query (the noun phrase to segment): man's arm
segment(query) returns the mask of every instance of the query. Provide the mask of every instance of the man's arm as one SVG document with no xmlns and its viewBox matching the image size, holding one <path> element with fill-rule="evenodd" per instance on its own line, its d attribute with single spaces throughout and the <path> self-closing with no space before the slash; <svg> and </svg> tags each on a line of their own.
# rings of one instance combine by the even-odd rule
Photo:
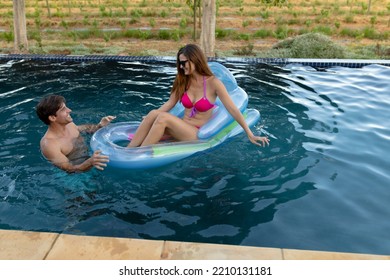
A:
<svg viewBox="0 0 390 280">
<path fill-rule="evenodd" d="M 76 165 L 71 164 L 68 158 L 62 152 L 59 145 L 55 145 L 57 144 L 52 142 L 54 141 L 45 139 L 41 145 L 41 150 L 46 159 L 53 163 L 56 166 L 65 171 L 70 173 L 79 172 L 84 172 L 89 170 L 93 167 L 98 168 L 96 169 L 102 170 L 106 167 L 109 160 L 108 156 L 101 155 L 101 151 L 95 151 L 91 157 L 80 164 Z"/>
<path fill-rule="evenodd" d="M 113 120 L 117 117 L 114 116 L 106 116 L 105 118 L 104 116 L 98 124 L 86 124 L 77 126 L 79 131 L 80 132 L 93 133 L 97 131 L 99 129 L 107 125 Z"/>
</svg>

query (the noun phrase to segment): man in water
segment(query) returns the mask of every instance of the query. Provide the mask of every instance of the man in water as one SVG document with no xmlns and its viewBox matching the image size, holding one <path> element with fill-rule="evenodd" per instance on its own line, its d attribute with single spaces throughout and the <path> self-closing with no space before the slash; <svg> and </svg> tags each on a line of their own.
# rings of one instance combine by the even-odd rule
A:
<svg viewBox="0 0 390 280">
<path fill-rule="evenodd" d="M 80 132 L 94 133 L 98 129 L 107 125 L 116 117 L 110 116 L 103 117 L 98 125 L 88 124 L 76 126 L 70 114 L 73 111 L 66 106 L 64 97 L 59 95 L 50 95 L 43 98 L 36 107 L 36 112 L 38 116 L 49 127 L 40 142 L 40 148 L 44 156 L 56 166 L 68 172 L 82 172 L 87 171 L 94 167 L 99 170 L 103 170 L 109 160 L 108 156 L 101 154 L 101 151 L 95 151 L 90 158 L 88 154 L 88 149 Z"/>
</svg>

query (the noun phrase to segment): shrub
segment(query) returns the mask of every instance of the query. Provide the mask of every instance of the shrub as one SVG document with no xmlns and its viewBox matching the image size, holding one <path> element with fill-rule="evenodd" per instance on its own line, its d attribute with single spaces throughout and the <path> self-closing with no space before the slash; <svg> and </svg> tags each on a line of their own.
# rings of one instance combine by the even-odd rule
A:
<svg viewBox="0 0 390 280">
<path fill-rule="evenodd" d="M 314 28 L 313 27 L 313 32 L 316 33 L 321 33 L 329 36 L 333 34 L 333 31 L 331 27 L 327 26 L 326 26 L 319 25 Z"/>
<path fill-rule="evenodd" d="M 135 18 L 139 18 L 143 16 L 143 11 L 138 9 L 134 9 L 136 10 L 132 10 L 130 13 L 131 16 Z"/>
<path fill-rule="evenodd" d="M 169 40 L 171 37 L 171 31 L 166 29 L 162 29 L 160 30 L 159 30 L 158 34 L 158 38 L 164 40 Z"/>
<path fill-rule="evenodd" d="M 352 15 L 347 15 L 345 18 L 345 22 L 348 23 L 354 23 L 354 19 Z"/>
<path fill-rule="evenodd" d="M 339 45 L 335 43 L 327 36 L 322 34 L 314 33 L 308 33 L 306 34 L 297 36 L 293 38 L 289 38 L 275 45 L 272 49 L 286 49 L 290 54 L 292 58 L 345 58 L 345 52 L 344 48 Z"/>
<path fill-rule="evenodd" d="M 270 30 L 264 29 L 260 29 L 256 31 L 253 35 L 253 37 L 258 38 L 262 38 L 271 37 L 272 35 L 272 31 Z"/>
<path fill-rule="evenodd" d="M 14 41 L 14 36 L 13 32 L 9 31 L 11 32 L 6 32 L 0 33 L 0 38 L 4 38 L 8 44 L 9 43 L 10 43 Z"/>
<path fill-rule="evenodd" d="M 241 47 L 243 48 L 237 49 L 232 53 L 235 55 L 241 55 L 248 56 L 255 55 L 254 51 L 253 53 L 254 45 L 251 43 L 250 43 L 246 46 Z"/>
<path fill-rule="evenodd" d="M 274 33 L 274 37 L 278 39 L 284 39 L 288 37 L 289 30 L 288 29 L 286 26 L 277 26 L 277 28 L 275 32 Z"/>
<path fill-rule="evenodd" d="M 359 33 L 360 34 L 359 30 L 348 28 L 343 28 L 340 33 L 340 35 L 348 37 L 352 37 L 354 38 L 358 37 Z"/>
<path fill-rule="evenodd" d="M 156 23 L 155 19 L 154 18 L 150 18 L 152 19 L 149 19 L 149 23 L 151 27 L 155 27 Z"/>
<path fill-rule="evenodd" d="M 186 28 L 188 24 L 187 19 L 185 18 L 181 18 L 179 23 L 179 27 L 182 28 Z"/>
<path fill-rule="evenodd" d="M 216 28 L 215 35 L 216 33 L 216 38 L 221 39 L 226 38 L 232 36 L 237 33 L 237 32 L 231 29 L 224 29 Z"/>
<path fill-rule="evenodd" d="M 251 21 L 249 20 L 244 20 L 242 24 L 242 25 L 244 28 L 248 27 L 251 23 Z"/>
<path fill-rule="evenodd" d="M 239 33 L 238 35 L 237 33 L 236 39 L 241 40 L 249 41 L 251 39 L 251 35 L 246 33 Z"/>
</svg>

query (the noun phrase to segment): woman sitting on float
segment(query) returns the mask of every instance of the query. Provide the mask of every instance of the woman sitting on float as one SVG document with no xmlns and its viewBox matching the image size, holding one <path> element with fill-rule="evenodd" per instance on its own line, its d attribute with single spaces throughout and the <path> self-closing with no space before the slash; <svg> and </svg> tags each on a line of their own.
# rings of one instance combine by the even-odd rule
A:
<svg viewBox="0 0 390 280">
<path fill-rule="evenodd" d="M 170 99 L 157 110 L 153 110 L 145 117 L 136 131 L 127 147 L 135 147 L 151 145 L 157 143 L 166 135 L 167 135 L 178 141 L 185 141 L 198 140 L 198 131 L 211 117 L 215 102 L 218 97 L 227 110 L 243 129 L 252 143 L 261 146 L 269 145 L 268 137 L 255 136 L 248 126 L 243 115 L 231 99 L 224 85 L 218 78 L 214 76 L 208 65 L 206 57 L 199 47 L 193 44 L 188 44 L 180 49 L 177 54 L 177 74 L 171 92 Z M 185 108 L 184 117 L 180 118 L 168 112 L 176 105 L 179 99 Z"/>
</svg>

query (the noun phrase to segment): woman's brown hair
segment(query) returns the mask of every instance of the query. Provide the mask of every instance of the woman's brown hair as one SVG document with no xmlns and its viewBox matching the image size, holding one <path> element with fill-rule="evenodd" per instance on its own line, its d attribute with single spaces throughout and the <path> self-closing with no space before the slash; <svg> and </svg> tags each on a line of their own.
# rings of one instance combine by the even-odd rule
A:
<svg viewBox="0 0 390 280">
<path fill-rule="evenodd" d="M 180 63 L 179 56 L 182 54 L 190 61 L 195 65 L 195 70 L 201 75 L 209 77 L 214 75 L 213 74 L 209 67 L 207 63 L 207 59 L 202 50 L 197 45 L 193 44 L 188 44 L 178 50 L 177 57 L 177 74 L 172 87 L 171 94 L 174 94 L 176 101 L 181 100 L 181 98 L 184 93 L 188 89 L 190 85 L 191 75 L 185 75 L 184 70 L 180 67 Z"/>
</svg>

